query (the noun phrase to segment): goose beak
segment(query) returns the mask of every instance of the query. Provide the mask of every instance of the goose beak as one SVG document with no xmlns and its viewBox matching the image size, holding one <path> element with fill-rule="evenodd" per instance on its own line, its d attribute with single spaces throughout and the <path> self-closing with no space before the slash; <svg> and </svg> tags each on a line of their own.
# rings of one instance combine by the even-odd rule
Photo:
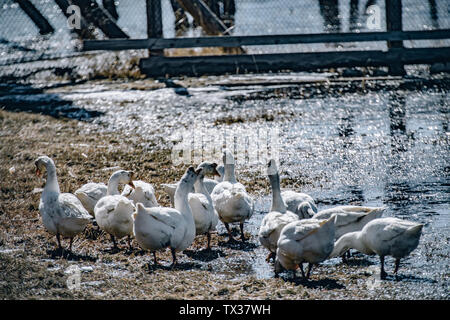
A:
<svg viewBox="0 0 450 320">
<path fill-rule="evenodd" d="M 213 170 L 213 175 L 216 176 L 220 177 L 221 175 L 220 174 L 216 169 L 215 167 Z"/>
<path fill-rule="evenodd" d="M 41 173 L 41 172 L 37 167 L 36 172 L 36 176 L 40 177 Z"/>
<path fill-rule="evenodd" d="M 134 189 L 135 189 L 135 186 L 133 182 L 131 181 L 127 184 L 130 186 Z"/>
</svg>

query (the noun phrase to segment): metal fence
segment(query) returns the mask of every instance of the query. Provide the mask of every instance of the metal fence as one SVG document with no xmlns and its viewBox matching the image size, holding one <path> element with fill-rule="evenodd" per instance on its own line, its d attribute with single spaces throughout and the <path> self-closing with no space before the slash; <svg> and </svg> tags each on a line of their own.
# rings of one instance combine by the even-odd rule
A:
<svg viewBox="0 0 450 320">
<path fill-rule="evenodd" d="M 223 0 L 204 0 L 209 7 L 226 25 L 228 34 L 236 36 L 255 35 L 271 35 L 352 32 L 352 33 L 386 31 L 385 1 L 380 0 Z M 85 54 L 79 51 L 78 35 L 69 29 L 66 16 L 56 0 L 32 0 L 28 1 L 37 9 L 53 28 L 53 32 L 45 35 L 40 34 L 39 28 L 25 12 L 17 0 L 0 0 L 0 66 L 15 64 L 22 62 L 69 57 Z M 450 29 L 450 12 L 448 0 L 403 0 L 403 31 Z M 107 10 L 112 1 L 97 0 L 97 4 L 108 12 L 114 23 L 131 39 L 147 38 L 147 21 L 146 0 L 117 0 L 112 2 L 115 7 L 116 13 Z M 189 13 L 182 9 L 176 0 L 161 0 L 162 30 L 163 38 L 199 37 L 208 35 Z M 320 51 L 386 49 L 386 41 L 371 42 L 321 43 L 254 46 L 244 46 L 245 51 L 250 54 L 267 53 L 310 52 Z M 442 40 L 406 40 L 403 45 L 408 48 L 450 46 L 450 39 Z M 89 26 L 96 40 L 108 38 L 100 29 Z M 136 56 L 146 56 L 146 50 L 139 50 Z M 196 50 L 191 50 L 186 54 L 196 54 Z M 377 9 L 380 16 L 374 16 Z M 65 1 L 70 4 L 70 0 Z"/>
</svg>

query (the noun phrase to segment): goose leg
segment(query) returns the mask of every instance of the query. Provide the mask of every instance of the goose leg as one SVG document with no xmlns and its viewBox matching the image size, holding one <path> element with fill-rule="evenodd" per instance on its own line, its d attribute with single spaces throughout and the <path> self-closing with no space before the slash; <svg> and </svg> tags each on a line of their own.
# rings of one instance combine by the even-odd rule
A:
<svg viewBox="0 0 450 320">
<path fill-rule="evenodd" d="M 157 256 L 156 255 L 156 251 L 153 251 L 154 263 L 156 265 L 158 265 Z"/>
<path fill-rule="evenodd" d="M 224 222 L 224 224 L 226 228 L 229 235 L 229 242 L 235 241 L 234 240 L 234 238 L 233 238 L 229 224 Z"/>
<path fill-rule="evenodd" d="M 299 265 L 302 275 L 303 278 L 305 278 L 305 275 L 303 267 L 303 263 L 300 263 Z"/>
<path fill-rule="evenodd" d="M 61 250 L 62 250 L 62 248 L 60 239 L 60 235 L 58 232 L 56 235 L 58 245 L 58 249 Z"/>
<path fill-rule="evenodd" d="M 176 254 L 176 252 L 174 248 L 170 248 L 171 250 L 173 261 L 171 267 L 173 269 L 177 263 Z"/>
<path fill-rule="evenodd" d="M 212 249 L 210 247 L 211 236 L 210 232 L 207 232 L 207 250 L 208 250 Z"/>
<path fill-rule="evenodd" d="M 308 265 L 307 275 L 306 273 L 306 279 L 309 279 L 310 273 L 312 269 L 313 265 L 314 264 L 310 263 Z"/>
<path fill-rule="evenodd" d="M 72 250 L 73 238 L 70 238 L 69 247 L 69 252 L 73 251 Z"/>
<path fill-rule="evenodd" d="M 111 239 L 113 243 L 113 249 L 117 250 L 118 249 L 116 241 L 114 236 L 112 235 L 111 234 Z"/>
<path fill-rule="evenodd" d="M 398 259 L 400 258 L 396 259 L 395 264 L 395 268 L 394 272 L 396 275 L 400 264 L 400 259 Z"/>
<path fill-rule="evenodd" d="M 242 221 L 240 224 L 241 238 L 241 240 L 244 241 L 246 240 L 244 233 L 244 224 Z"/>
<path fill-rule="evenodd" d="M 387 275 L 387 274 L 384 269 L 384 258 L 385 258 L 384 256 L 380 256 L 381 269 L 380 276 L 381 279 L 385 279 Z"/>
<path fill-rule="evenodd" d="M 128 243 L 129 249 L 131 252 L 132 248 L 131 241 L 131 237 L 129 234 L 127 239 Z"/>
</svg>

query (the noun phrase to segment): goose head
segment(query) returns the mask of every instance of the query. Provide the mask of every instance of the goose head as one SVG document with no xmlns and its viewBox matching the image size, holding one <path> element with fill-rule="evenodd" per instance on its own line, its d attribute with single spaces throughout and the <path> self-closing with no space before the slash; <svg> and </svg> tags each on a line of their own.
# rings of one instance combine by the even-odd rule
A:
<svg viewBox="0 0 450 320">
<path fill-rule="evenodd" d="M 276 163 L 276 161 L 274 159 L 270 159 L 267 165 L 267 175 L 270 176 L 278 174 L 278 169 Z"/>
<path fill-rule="evenodd" d="M 39 156 L 35 161 L 36 171 L 36 175 L 40 177 L 44 170 L 45 169 L 47 169 L 49 165 L 54 167 L 55 165 L 52 159 L 47 156 Z"/>
<path fill-rule="evenodd" d="M 228 149 L 224 149 L 223 152 L 223 161 L 224 165 L 233 165 L 235 164 L 235 160 L 232 153 Z"/>
<path fill-rule="evenodd" d="M 198 175 L 198 173 L 200 173 L 202 169 L 199 169 L 196 171 L 193 166 L 190 166 L 186 171 L 182 177 L 180 181 L 179 185 L 184 185 L 192 187 L 196 180 Z"/>
<path fill-rule="evenodd" d="M 218 166 L 217 163 L 205 162 L 207 161 L 203 162 L 199 165 L 198 164 L 197 170 L 199 169 L 203 169 L 203 174 L 206 175 L 221 176 L 217 169 Z"/>
<path fill-rule="evenodd" d="M 205 169 L 201 168 L 197 168 L 195 171 L 197 175 L 196 181 L 201 181 L 202 183 L 205 175 Z"/>
<path fill-rule="evenodd" d="M 116 180 L 118 183 L 127 184 L 133 188 L 135 188 L 134 184 L 133 183 L 134 172 L 132 171 L 123 170 L 119 170 L 117 171 L 116 171 L 112 174 L 110 179 L 112 180 Z"/>
<path fill-rule="evenodd" d="M 297 212 L 302 219 L 308 219 L 312 217 L 315 213 L 310 203 L 306 201 L 304 201 L 298 205 Z"/>
</svg>

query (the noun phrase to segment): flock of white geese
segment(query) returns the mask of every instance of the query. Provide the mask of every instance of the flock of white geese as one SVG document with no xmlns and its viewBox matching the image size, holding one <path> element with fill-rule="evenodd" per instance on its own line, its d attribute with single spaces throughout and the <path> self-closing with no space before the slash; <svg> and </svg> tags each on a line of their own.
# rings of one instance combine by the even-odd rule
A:
<svg viewBox="0 0 450 320">
<path fill-rule="evenodd" d="M 114 172 L 106 185 L 102 183 L 87 183 L 73 193 L 60 193 L 54 161 L 45 155 L 35 160 L 37 176 L 46 169 L 47 175 L 39 206 L 43 224 L 48 232 L 56 236 L 59 249 L 62 250 L 60 237 L 69 237 L 71 251 L 73 238 L 95 219 L 98 227 L 110 235 L 116 250 L 117 240 L 128 236 L 128 243 L 131 249 L 131 237 L 135 238 L 140 247 L 153 253 L 154 263 L 158 264 L 156 252 L 170 247 L 173 260 L 172 267 L 177 263 L 176 252 L 183 251 L 191 245 L 197 235 L 207 234 L 207 249 L 210 249 L 211 232 L 215 230 L 220 219 L 229 233 L 229 241 L 235 241 L 229 225 L 239 223 L 242 241 L 244 241 L 244 222 L 252 217 L 255 203 L 242 184 L 236 180 L 233 154 L 225 149 L 223 153 L 223 167 L 210 162 L 202 162 L 197 168 L 189 167 L 178 183 L 163 185 L 165 191 L 170 195 L 173 207 L 163 207 L 158 204 L 153 186 L 147 182 L 133 180 L 133 172 L 124 170 Z M 279 174 L 275 161 L 271 159 L 266 168 L 272 191 L 272 207 L 262 220 L 258 235 L 259 241 L 269 252 L 267 262 L 273 259 L 276 277 L 281 270 L 292 270 L 295 276 L 296 269 L 300 268 L 304 279 L 309 277 L 312 266 L 332 257 L 344 256 L 349 249 L 355 249 L 364 254 L 380 256 L 381 277 L 385 279 L 384 260 L 385 256 L 395 257 L 395 274 L 398 269 L 401 258 L 408 256 L 418 245 L 423 225 L 391 217 L 381 217 L 385 207 L 340 206 L 318 211 L 313 198 L 306 194 L 289 190 L 281 191 Z M 304 263 L 308 264 L 306 276 L 303 267 Z M 119 191 L 119 184 L 124 184 L 123 192 Z M 211 180 L 204 176 L 215 176 Z"/>
</svg>

